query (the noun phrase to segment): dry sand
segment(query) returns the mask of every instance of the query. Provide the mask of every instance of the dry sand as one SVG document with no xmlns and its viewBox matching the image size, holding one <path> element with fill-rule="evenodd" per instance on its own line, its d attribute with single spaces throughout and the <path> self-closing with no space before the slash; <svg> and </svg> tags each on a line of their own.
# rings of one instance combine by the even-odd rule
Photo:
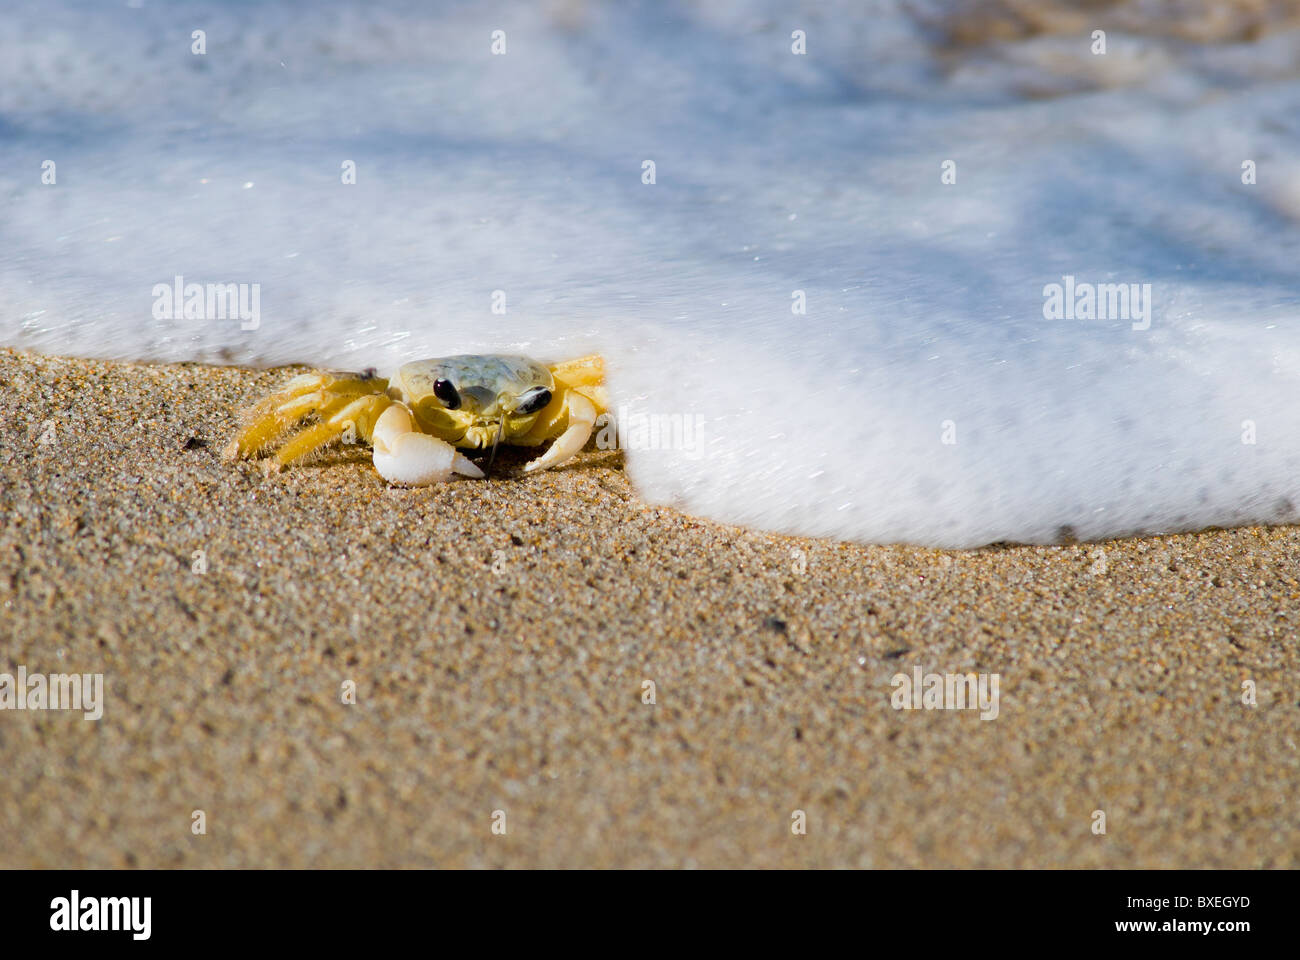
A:
<svg viewBox="0 0 1300 960">
<path fill-rule="evenodd" d="M 589 452 L 567 470 L 414 490 L 387 489 L 357 448 L 274 478 L 218 458 L 242 408 L 280 383 L 288 372 L 84 362 L 0 352 L 0 672 L 103 672 L 107 699 L 101 721 L 66 712 L 0 711 L 0 867 L 861 866 L 1240 867 L 1300 865 L 1300 716 L 1297 711 L 1300 529 L 1260 528 L 1050 548 L 1000 547 L 967 553 L 799 540 L 724 526 L 639 502 L 615 453 Z M 916 665 L 938 672 L 991 671 L 1001 676 L 1000 716 L 988 722 L 969 711 L 894 711 L 889 678 Z M 1242 705 L 1243 680 L 1256 682 L 1258 705 Z M 807 812 L 807 835 L 791 833 L 793 810 Z M 190 832 L 194 810 L 206 812 L 206 836 Z M 357 683 L 356 705 L 340 702 L 345 680 Z M 505 810 L 507 834 L 492 835 L 495 810 Z M 644 680 L 656 683 L 656 705 L 641 702 Z M 1105 836 L 1091 832 L 1096 809 L 1108 816 Z M 208 572 L 191 569 L 202 549 Z"/>
</svg>

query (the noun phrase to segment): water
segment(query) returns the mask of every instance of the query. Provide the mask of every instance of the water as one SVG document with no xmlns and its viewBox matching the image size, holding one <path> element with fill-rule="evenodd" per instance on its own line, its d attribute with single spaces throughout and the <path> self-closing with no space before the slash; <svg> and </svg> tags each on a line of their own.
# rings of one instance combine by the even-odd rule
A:
<svg viewBox="0 0 1300 960">
<path fill-rule="evenodd" d="M 702 423 L 696 443 L 628 451 L 628 470 L 641 496 L 706 516 L 780 532 L 970 547 L 998 540 L 1041 542 L 1298 519 L 1300 507 L 1300 32 L 1269 32 L 1253 43 L 1180 44 L 1111 27 L 1104 57 L 1091 53 L 1090 27 L 971 50 L 943 50 L 927 23 L 943 4 L 518 4 L 324 3 L 140 5 L 10 0 L 0 24 L 0 343 L 59 355 L 384 369 L 417 357 L 509 350 L 554 360 L 599 349 L 608 359 L 616 404 L 626 412 Z M 184 282 L 258 284 L 259 320 L 156 318 L 155 287 Z M 1074 282 L 1150 285 L 1149 314 L 1046 318 L 1044 287 Z M 805 30 L 807 55 L 792 54 L 792 31 Z M 505 55 L 492 55 L 493 30 L 505 31 Z M 44 161 L 55 161 L 56 184 L 41 183 Z M 197 29 L 205 30 L 206 55 L 191 53 Z M 1254 161 L 1256 183 L 1243 184 L 1242 162 Z"/>
</svg>

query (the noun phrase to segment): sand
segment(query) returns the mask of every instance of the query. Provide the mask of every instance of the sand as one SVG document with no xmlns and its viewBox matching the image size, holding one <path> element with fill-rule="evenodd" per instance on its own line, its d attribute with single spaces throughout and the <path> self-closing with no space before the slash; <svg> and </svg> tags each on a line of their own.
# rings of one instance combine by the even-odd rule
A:
<svg viewBox="0 0 1300 960">
<path fill-rule="evenodd" d="M 965 553 L 804 540 L 728 527 L 639 501 L 616 452 L 588 451 L 568 468 L 518 480 L 519 457 L 497 478 L 416 490 L 388 489 L 356 447 L 273 478 L 219 458 L 241 409 L 295 372 L 89 362 L 0 353 L 0 671 L 104 673 L 105 706 L 97 722 L 72 711 L 0 711 L 0 867 L 917 867 L 1294 867 L 1300 865 L 1300 714 L 1297 709 L 1300 529 L 1257 528 L 1045 548 L 1002 546 Z M 987 721 L 971 710 L 894 710 L 891 677 L 914 669 L 999 674 L 999 716 Z M 1255 682 L 1256 705 L 1241 702 L 1246 680 Z M 356 683 L 355 704 L 342 703 L 345 681 Z"/>
</svg>

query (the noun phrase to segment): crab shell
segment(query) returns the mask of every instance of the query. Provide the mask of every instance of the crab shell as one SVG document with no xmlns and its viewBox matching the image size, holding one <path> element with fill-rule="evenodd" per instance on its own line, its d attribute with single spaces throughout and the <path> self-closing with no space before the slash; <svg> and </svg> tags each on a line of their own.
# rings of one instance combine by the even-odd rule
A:
<svg viewBox="0 0 1300 960">
<path fill-rule="evenodd" d="M 516 409 L 520 397 L 539 386 L 552 393 L 551 405 L 559 405 L 554 378 L 547 367 L 525 356 L 503 355 L 461 355 L 413 362 L 402 365 L 390 380 L 389 394 L 409 406 L 421 432 L 433 435 L 464 449 L 486 449 L 498 441 L 511 445 L 536 446 L 550 438 L 551 433 L 533 430 L 547 408 L 523 414 Z M 440 380 L 451 382 L 459 394 L 461 407 L 450 410 L 435 394 L 435 383 Z"/>
</svg>

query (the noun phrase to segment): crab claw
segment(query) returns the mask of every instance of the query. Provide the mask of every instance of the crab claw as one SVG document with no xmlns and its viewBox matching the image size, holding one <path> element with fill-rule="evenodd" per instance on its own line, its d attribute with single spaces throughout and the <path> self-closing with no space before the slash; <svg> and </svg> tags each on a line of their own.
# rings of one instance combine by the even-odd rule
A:
<svg viewBox="0 0 1300 960">
<path fill-rule="evenodd" d="M 543 455 L 525 465 L 524 471 L 529 473 L 559 465 L 570 459 L 583 449 L 591 434 L 597 415 L 595 407 L 589 399 L 576 391 L 569 391 L 566 400 L 567 405 L 568 425 L 566 429 Z"/>
<path fill-rule="evenodd" d="M 421 486 L 446 481 L 455 473 L 481 480 L 484 476 L 483 472 L 451 445 L 440 439 L 414 430 L 409 410 L 401 404 L 395 404 L 384 411 L 375 424 L 372 437 L 374 466 L 383 478 L 392 483 L 411 486 Z"/>
</svg>

